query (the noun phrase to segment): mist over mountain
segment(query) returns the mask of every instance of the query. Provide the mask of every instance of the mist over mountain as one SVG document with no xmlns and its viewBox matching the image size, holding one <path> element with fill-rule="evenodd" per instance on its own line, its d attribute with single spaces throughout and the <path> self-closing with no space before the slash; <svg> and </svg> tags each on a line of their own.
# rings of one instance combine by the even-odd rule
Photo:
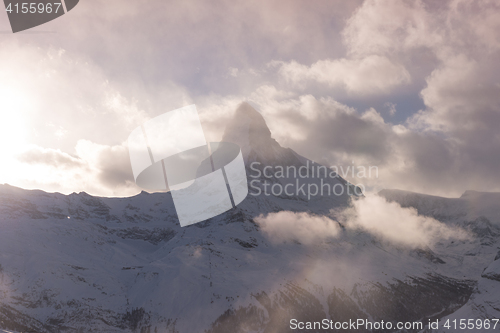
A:
<svg viewBox="0 0 500 333">
<path fill-rule="evenodd" d="M 127 198 L 94 197 L 83 192 L 66 195 L 0 185 L 0 329 L 22 332 L 223 332 L 290 332 L 290 320 L 306 321 L 365 319 L 372 321 L 413 322 L 467 318 L 499 318 L 500 268 L 498 251 L 500 244 L 500 193 L 467 192 L 460 198 L 450 199 L 396 190 L 382 190 L 375 201 L 353 191 L 353 186 L 338 175 L 312 173 L 319 165 L 282 146 L 274 139 L 262 116 L 247 103 L 242 103 L 226 129 L 222 140 L 237 143 L 242 148 L 250 189 L 248 197 L 236 208 L 203 222 L 180 228 L 170 193 L 143 193 Z M 422 237 L 422 242 L 410 243 L 393 237 L 388 231 L 395 228 L 402 237 L 406 231 Z M 310 195 L 316 188 L 345 189 L 339 194 Z M 287 187 L 294 195 L 272 193 L 273 184 L 276 191 Z M 431 238 L 425 228 L 441 231 L 438 238 Z M 417 332 L 421 329 L 407 329 L 400 332 Z M 295 175 L 291 171 L 301 169 L 304 173 Z"/>
</svg>

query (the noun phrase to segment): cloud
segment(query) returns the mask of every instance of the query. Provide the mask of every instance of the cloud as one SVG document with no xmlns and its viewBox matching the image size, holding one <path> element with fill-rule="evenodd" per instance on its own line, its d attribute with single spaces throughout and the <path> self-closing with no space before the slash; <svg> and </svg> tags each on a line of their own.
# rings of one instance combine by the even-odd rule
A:
<svg viewBox="0 0 500 333">
<path fill-rule="evenodd" d="M 387 202 L 386 199 L 375 195 L 371 195 L 354 201 L 352 207 L 338 212 L 333 213 L 344 223 L 347 228 L 357 230 L 363 230 L 372 234 L 384 240 L 394 243 L 414 247 L 431 246 L 438 241 L 447 239 L 462 240 L 468 239 L 468 234 L 463 230 L 448 226 L 430 217 L 422 216 L 418 214 L 416 209 L 412 208 L 403 208 L 398 204 L 394 202 Z"/>
<path fill-rule="evenodd" d="M 291 96 L 270 86 L 265 86 L 253 93 L 250 97 L 264 117 L 271 131 L 273 137 L 284 146 L 293 148 L 300 154 L 326 165 L 351 165 L 353 160 L 359 164 L 383 166 L 392 154 L 392 140 L 393 132 L 390 124 L 385 123 L 380 114 L 373 108 L 360 112 L 330 98 L 317 98 L 311 95 Z"/>
<path fill-rule="evenodd" d="M 125 97 L 123 86 L 110 81 L 103 70 L 85 56 L 72 54 L 64 50 L 51 47 L 45 49 L 3 40 L 0 55 L 0 69 L 2 76 L 0 83 L 0 114 L 3 124 L 0 149 L 4 163 L 2 169 L 2 181 L 17 186 L 69 193 L 82 190 L 99 195 L 124 195 L 137 193 L 138 189 L 130 184 L 131 172 L 126 147 L 118 144 L 125 141 L 132 130 L 151 117 L 160 109 L 159 105 L 175 108 L 178 104 L 161 103 L 171 95 L 184 96 L 183 90 L 173 87 L 160 97 L 149 98 L 149 94 L 140 88 L 131 96 Z M 149 102 L 157 105 L 146 112 L 142 107 Z M 80 143 L 92 141 L 95 145 Z M 93 156 L 88 149 L 95 149 Z"/>
<path fill-rule="evenodd" d="M 321 60 L 316 62 L 310 66 L 301 65 L 294 61 L 280 64 L 279 72 L 287 81 L 300 86 L 306 84 L 308 80 L 316 81 L 327 85 L 331 87 L 340 87 L 345 89 L 348 93 L 365 95 L 376 94 L 384 94 L 390 92 L 392 88 L 409 83 L 410 81 L 410 76 L 407 70 L 401 65 L 393 62 L 386 57 L 375 55 L 371 55 L 364 58 L 358 59 L 349 59 Z"/>
<path fill-rule="evenodd" d="M 390 102 L 386 102 L 385 104 L 384 102 L 384 106 L 388 109 L 388 111 L 391 116 L 395 115 L 397 111 L 396 108 L 396 104 Z"/>
<path fill-rule="evenodd" d="M 284 211 L 276 213 L 271 213 L 266 216 L 261 215 L 253 220 L 259 225 L 261 229 L 272 241 L 277 243 L 285 241 L 293 241 L 295 240 L 307 245 L 315 244 L 319 241 L 335 238 L 340 234 L 341 230 L 337 222 L 325 216 L 311 215 L 307 213 L 296 213 L 288 211 Z"/>
<path fill-rule="evenodd" d="M 112 1 L 97 0 L 91 5 L 80 6 L 65 18 L 48 23 L 45 28 L 59 32 L 55 41 L 50 34 L 28 34 L 0 42 L 0 113 L 4 126 L 1 132 L 2 181 L 10 182 L 22 164 L 23 173 L 35 174 L 55 161 L 67 167 L 75 157 L 89 169 L 85 170 L 75 164 L 72 168 L 82 174 L 67 174 L 68 180 L 56 178 L 68 188 L 78 177 L 92 179 L 97 194 L 113 193 L 131 178 L 126 173 L 125 151 L 114 151 L 109 147 L 119 147 L 131 131 L 146 119 L 191 103 L 197 103 L 208 140 L 217 141 L 238 103 L 247 100 L 254 103 L 264 116 L 274 136 L 281 144 L 323 164 L 378 166 L 379 179 L 358 180 L 373 189 L 394 187 L 440 195 L 457 196 L 467 189 L 500 191 L 497 174 L 500 164 L 499 109 L 500 3 L 493 1 L 355 1 L 317 2 L 314 6 L 298 1 L 278 1 L 235 4 L 226 0 L 217 0 L 215 5 L 202 2 L 131 2 L 117 8 Z M 96 159 L 90 167 L 75 150 L 80 139 L 94 143 L 83 150 L 95 149 L 99 156 L 116 156 L 115 160 Z M 15 156 L 33 144 L 39 147 L 28 154 L 22 163 Z M 40 179 L 25 186 L 48 189 Z M 101 146 L 110 148 L 105 154 Z"/>
<path fill-rule="evenodd" d="M 419 247 L 433 246 L 436 242 L 444 240 L 465 240 L 471 238 L 467 232 L 454 226 L 451 227 L 430 217 L 419 215 L 415 208 L 402 208 L 397 202 L 388 202 L 385 198 L 375 195 L 369 195 L 353 201 L 351 206 L 347 208 L 341 208 L 331 211 L 331 217 L 310 214 L 304 212 L 298 213 L 287 211 L 258 216 L 253 220 L 258 224 L 265 235 L 274 243 L 280 243 L 286 241 L 297 241 L 306 245 L 312 245 L 324 241 L 345 237 L 338 221 L 348 230 L 360 230 L 366 232 L 383 241 L 414 248 Z"/>
<path fill-rule="evenodd" d="M 10 96 L 19 96 L 9 101 L 9 96 L 2 108 L 2 114 L 16 113 L 22 120 L 24 127 L 30 129 L 23 138 L 25 142 L 69 152 L 75 146 L 77 141 L 83 138 L 107 144 L 118 141 L 123 141 L 128 132 L 135 124 L 148 118 L 147 113 L 139 108 L 133 98 L 124 98 L 119 89 L 108 80 L 102 69 L 83 56 L 68 53 L 63 49 L 50 48 L 40 49 L 27 45 L 21 46 L 14 43 L 3 42 L 0 57 L 0 69 L 3 73 L 0 87 L 8 89 Z M 29 101 L 23 108 L 18 100 Z M 110 138 L 110 133 L 114 134 L 116 138 Z"/>
<path fill-rule="evenodd" d="M 446 196 L 458 196 L 467 189 L 500 191 L 497 172 L 500 167 L 500 137 L 497 129 L 500 125 L 500 91 L 498 58 L 500 54 L 499 4 L 491 1 L 446 1 L 438 4 L 425 1 L 388 1 L 366 0 L 347 21 L 342 33 L 347 52 L 346 57 L 322 59 L 307 67 L 296 61 L 278 62 L 281 74 L 294 84 L 298 96 L 261 103 L 261 109 L 278 141 L 317 161 L 332 165 L 351 164 L 377 165 L 380 171 L 380 178 L 376 180 L 360 180 L 370 188 L 393 187 Z M 398 111 L 395 115 L 394 99 L 380 103 L 377 109 L 355 110 L 339 103 L 336 98 L 317 97 L 317 91 L 345 98 L 338 90 L 322 90 L 311 81 L 333 88 L 344 85 L 348 91 L 348 79 L 355 83 L 362 59 L 385 59 L 387 64 L 396 64 L 405 70 L 410 81 L 387 81 L 387 91 L 392 99 L 402 92 L 401 86 L 406 84 L 414 96 L 420 93 L 424 105 L 422 109 L 406 110 L 408 106 L 398 102 Z M 371 86 L 369 79 L 358 86 L 355 102 L 363 99 L 361 92 L 383 93 L 382 85 Z M 288 136 L 274 123 L 279 117 L 290 129 Z M 389 121 L 405 114 L 412 115 L 404 122 L 392 125 Z M 351 63 L 356 64 L 353 71 L 343 71 Z M 385 119 L 379 114 L 389 106 L 389 111 Z M 385 68 L 383 73 L 396 73 Z M 267 109 L 272 107 L 277 110 L 271 112 Z"/>
<path fill-rule="evenodd" d="M 137 194 L 140 190 L 136 185 L 133 178 L 129 160 L 128 151 L 125 145 L 110 146 L 97 144 L 87 140 L 79 140 L 76 147 L 76 155 L 70 155 L 57 149 L 44 148 L 36 145 L 30 145 L 16 155 L 14 160 L 8 162 L 12 168 L 5 169 L 5 172 L 10 172 L 7 178 L 9 184 L 29 188 L 42 188 L 48 191 L 55 191 L 67 194 L 80 191 L 107 196 L 125 196 Z"/>
<path fill-rule="evenodd" d="M 242 71 L 251 68 L 258 69 L 272 59 L 288 58 L 292 55 L 299 60 L 314 61 L 318 56 L 340 52 L 340 41 L 339 26 L 362 1 L 356 0 L 347 2 L 340 0 L 317 2 L 314 6 L 295 0 L 240 2 L 236 3 L 226 0 L 178 2 L 138 2 L 118 3 L 106 0 L 96 0 L 90 5 L 79 6 L 77 10 L 59 20 L 48 23 L 44 28 L 58 32 L 57 40 L 43 35 L 38 37 L 24 36 L 23 43 L 45 48 L 48 44 L 62 47 L 70 53 L 85 54 L 98 66 L 102 68 L 110 80 L 117 81 L 132 88 L 125 96 L 133 95 L 133 88 L 143 85 L 159 94 L 167 93 L 168 83 L 172 81 L 194 93 L 201 95 L 213 92 L 221 94 L 236 93 L 257 81 L 248 76 L 240 75 Z M 227 71 L 229 67 L 240 69 L 239 80 L 227 79 Z M 324 43 L 326 38 L 339 41 L 336 43 Z"/>
<path fill-rule="evenodd" d="M 123 189 L 127 190 L 137 191 L 133 177 L 128 150 L 125 144 L 112 146 L 98 144 L 85 140 L 79 140 L 76 148 L 77 154 L 88 163 L 95 172 L 97 182 L 106 188 L 112 189 L 115 193 Z"/>
<path fill-rule="evenodd" d="M 447 129 L 435 130 L 418 129 L 413 123 L 394 125 L 385 121 L 379 112 L 372 108 L 361 112 L 328 98 L 316 98 L 310 95 L 282 99 L 266 98 L 267 94 L 255 94 L 253 99 L 259 107 L 269 126 L 273 135 L 283 146 L 292 148 L 306 157 L 329 166 L 349 166 L 355 164 L 368 168 L 374 165 L 379 171 L 377 178 L 348 179 L 356 184 L 360 183 L 375 191 L 385 188 L 402 188 L 413 191 L 449 196 L 460 196 L 466 189 L 487 190 L 500 190 L 500 185 L 494 176 L 500 166 L 500 144 L 496 129 L 500 124 L 498 120 L 499 113 L 490 109 L 481 111 L 476 109 L 477 113 L 466 112 L 463 121 L 455 121 L 461 114 L 449 114 Z M 426 111 L 419 115 L 421 120 L 431 116 Z"/>
<path fill-rule="evenodd" d="M 58 149 L 43 148 L 38 146 L 32 145 L 26 150 L 17 155 L 17 159 L 21 162 L 27 164 L 33 165 L 40 164 L 47 165 L 59 168 L 59 167 L 66 168 L 76 168 L 81 167 L 85 164 L 81 159 L 77 158 L 65 153 Z"/>
<path fill-rule="evenodd" d="M 445 2 L 441 7 L 422 1 L 405 1 L 391 0 L 387 1 L 375 0 L 366 0 L 348 20 L 342 32 L 344 42 L 347 47 L 349 55 L 353 57 L 362 57 L 376 54 L 394 57 L 400 55 L 401 51 L 414 49 L 419 47 L 432 46 L 443 42 L 443 38 L 437 25 L 447 4 Z"/>
<path fill-rule="evenodd" d="M 296 87 L 306 87 L 311 80 L 332 88 L 344 88 L 341 90 L 358 97 L 374 95 L 386 95 L 403 86 L 410 84 L 414 75 L 418 78 L 422 75 L 422 67 L 428 67 L 417 59 L 408 59 L 404 52 L 419 52 L 422 48 L 435 46 L 442 42 L 444 37 L 440 34 L 438 24 L 440 16 L 438 10 L 434 16 L 428 10 L 428 6 L 421 1 L 410 2 L 404 1 L 390 1 L 368 0 L 362 3 L 347 21 L 341 34 L 348 56 L 335 58 L 330 57 L 319 60 L 307 66 L 293 60 L 288 62 L 270 62 L 279 66 L 279 74 Z M 417 71 L 413 70 L 415 63 L 419 66 Z M 418 58 L 425 59 L 429 57 L 425 55 Z"/>
</svg>

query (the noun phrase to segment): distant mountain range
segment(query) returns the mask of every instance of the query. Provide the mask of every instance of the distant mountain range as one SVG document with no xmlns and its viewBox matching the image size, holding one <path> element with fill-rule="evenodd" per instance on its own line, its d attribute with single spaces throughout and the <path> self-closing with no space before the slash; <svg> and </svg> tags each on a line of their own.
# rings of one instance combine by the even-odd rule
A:
<svg viewBox="0 0 500 333">
<path fill-rule="evenodd" d="M 298 332 L 290 329 L 290 320 L 310 322 L 328 319 L 339 321 L 362 319 L 374 321 L 422 321 L 455 319 L 500 318 L 500 193 L 465 192 L 461 198 L 451 199 L 395 190 L 382 190 L 379 195 L 404 207 L 414 207 L 420 215 L 430 216 L 450 226 L 467 230 L 473 237 L 464 241 L 442 240 L 433 247 L 412 248 L 389 243 L 361 230 L 346 229 L 339 223 L 342 233 L 337 239 L 307 245 L 297 241 L 272 242 L 254 220 L 258 216 L 282 211 L 305 212 L 318 216 L 327 216 L 331 209 L 347 208 L 353 200 L 364 200 L 362 195 L 352 196 L 346 191 L 341 195 L 306 196 L 301 193 L 294 195 L 249 195 L 241 205 L 212 219 L 183 228 L 179 226 L 170 193 L 143 193 L 127 198 L 94 197 L 83 192 L 66 195 L 0 185 L 0 328 L 8 331 L 29 332 L 205 332 L 210 333 L 233 332 Z M 262 189 L 265 181 L 271 184 L 295 184 L 294 177 L 265 176 L 264 167 L 288 166 L 314 168 L 316 164 L 275 142 L 262 116 L 248 104 L 241 104 L 226 131 L 223 140 L 237 143 L 242 148 L 249 182 Z M 325 180 L 332 186 L 354 187 L 340 176 Z M 320 176 L 299 179 L 305 184 L 321 184 Z"/>
</svg>

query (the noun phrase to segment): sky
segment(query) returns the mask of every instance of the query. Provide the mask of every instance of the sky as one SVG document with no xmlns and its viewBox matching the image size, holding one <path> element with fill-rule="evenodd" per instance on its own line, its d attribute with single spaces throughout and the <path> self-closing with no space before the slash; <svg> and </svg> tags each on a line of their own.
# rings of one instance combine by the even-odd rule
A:
<svg viewBox="0 0 500 333">
<path fill-rule="evenodd" d="M 162 113 L 196 103 L 208 140 L 220 140 L 224 126 L 240 102 L 249 101 L 264 117 L 274 137 L 282 146 L 291 148 L 303 156 L 329 166 L 377 166 L 378 177 L 348 179 L 372 191 L 393 188 L 458 198 L 465 190 L 500 191 L 500 1 L 410 1 L 390 0 L 342 1 L 330 0 L 298 1 L 294 0 L 254 1 L 154 1 L 82 0 L 71 12 L 51 22 L 24 32 L 11 34 L 6 12 L 0 11 L 0 182 L 24 188 L 66 193 L 81 192 L 104 196 L 129 196 L 141 191 L 134 183 L 126 145 L 128 134 L 145 121 Z"/>
</svg>

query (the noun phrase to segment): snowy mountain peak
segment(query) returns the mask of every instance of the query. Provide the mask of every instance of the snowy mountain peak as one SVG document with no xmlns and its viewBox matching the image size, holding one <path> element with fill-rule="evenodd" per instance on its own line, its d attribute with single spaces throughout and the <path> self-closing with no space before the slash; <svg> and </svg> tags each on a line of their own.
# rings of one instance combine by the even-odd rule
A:
<svg viewBox="0 0 500 333">
<path fill-rule="evenodd" d="M 223 140 L 236 143 L 241 147 L 244 157 L 248 157 L 251 151 L 259 151 L 263 148 L 273 146 L 281 148 L 279 144 L 271 137 L 271 133 L 262 115 L 247 102 L 242 102 L 237 108 L 232 119 L 227 126 L 224 133 Z"/>
<path fill-rule="evenodd" d="M 254 132 L 251 134 L 257 134 L 262 135 L 269 139 L 271 138 L 271 133 L 262 115 L 254 108 L 247 102 L 240 103 L 235 111 L 233 119 L 231 125 L 225 131 L 229 131 L 233 129 L 233 127 L 238 127 L 242 125 L 247 125 L 249 131 Z"/>
<path fill-rule="evenodd" d="M 255 144 L 264 143 L 273 140 L 271 137 L 271 133 L 262 115 L 247 102 L 242 102 L 237 108 L 232 119 L 226 128 L 224 135 L 224 140 L 228 140 L 240 144 L 240 146 L 248 146 L 250 143 Z"/>
<path fill-rule="evenodd" d="M 241 148 L 243 156 L 247 165 L 255 161 L 261 162 L 266 165 L 301 165 L 306 159 L 297 154 L 292 150 L 288 148 L 283 148 L 276 140 L 272 138 L 271 132 L 264 119 L 264 117 L 247 102 L 242 102 L 237 108 L 232 119 L 227 126 L 222 140 L 238 144 Z"/>
</svg>

